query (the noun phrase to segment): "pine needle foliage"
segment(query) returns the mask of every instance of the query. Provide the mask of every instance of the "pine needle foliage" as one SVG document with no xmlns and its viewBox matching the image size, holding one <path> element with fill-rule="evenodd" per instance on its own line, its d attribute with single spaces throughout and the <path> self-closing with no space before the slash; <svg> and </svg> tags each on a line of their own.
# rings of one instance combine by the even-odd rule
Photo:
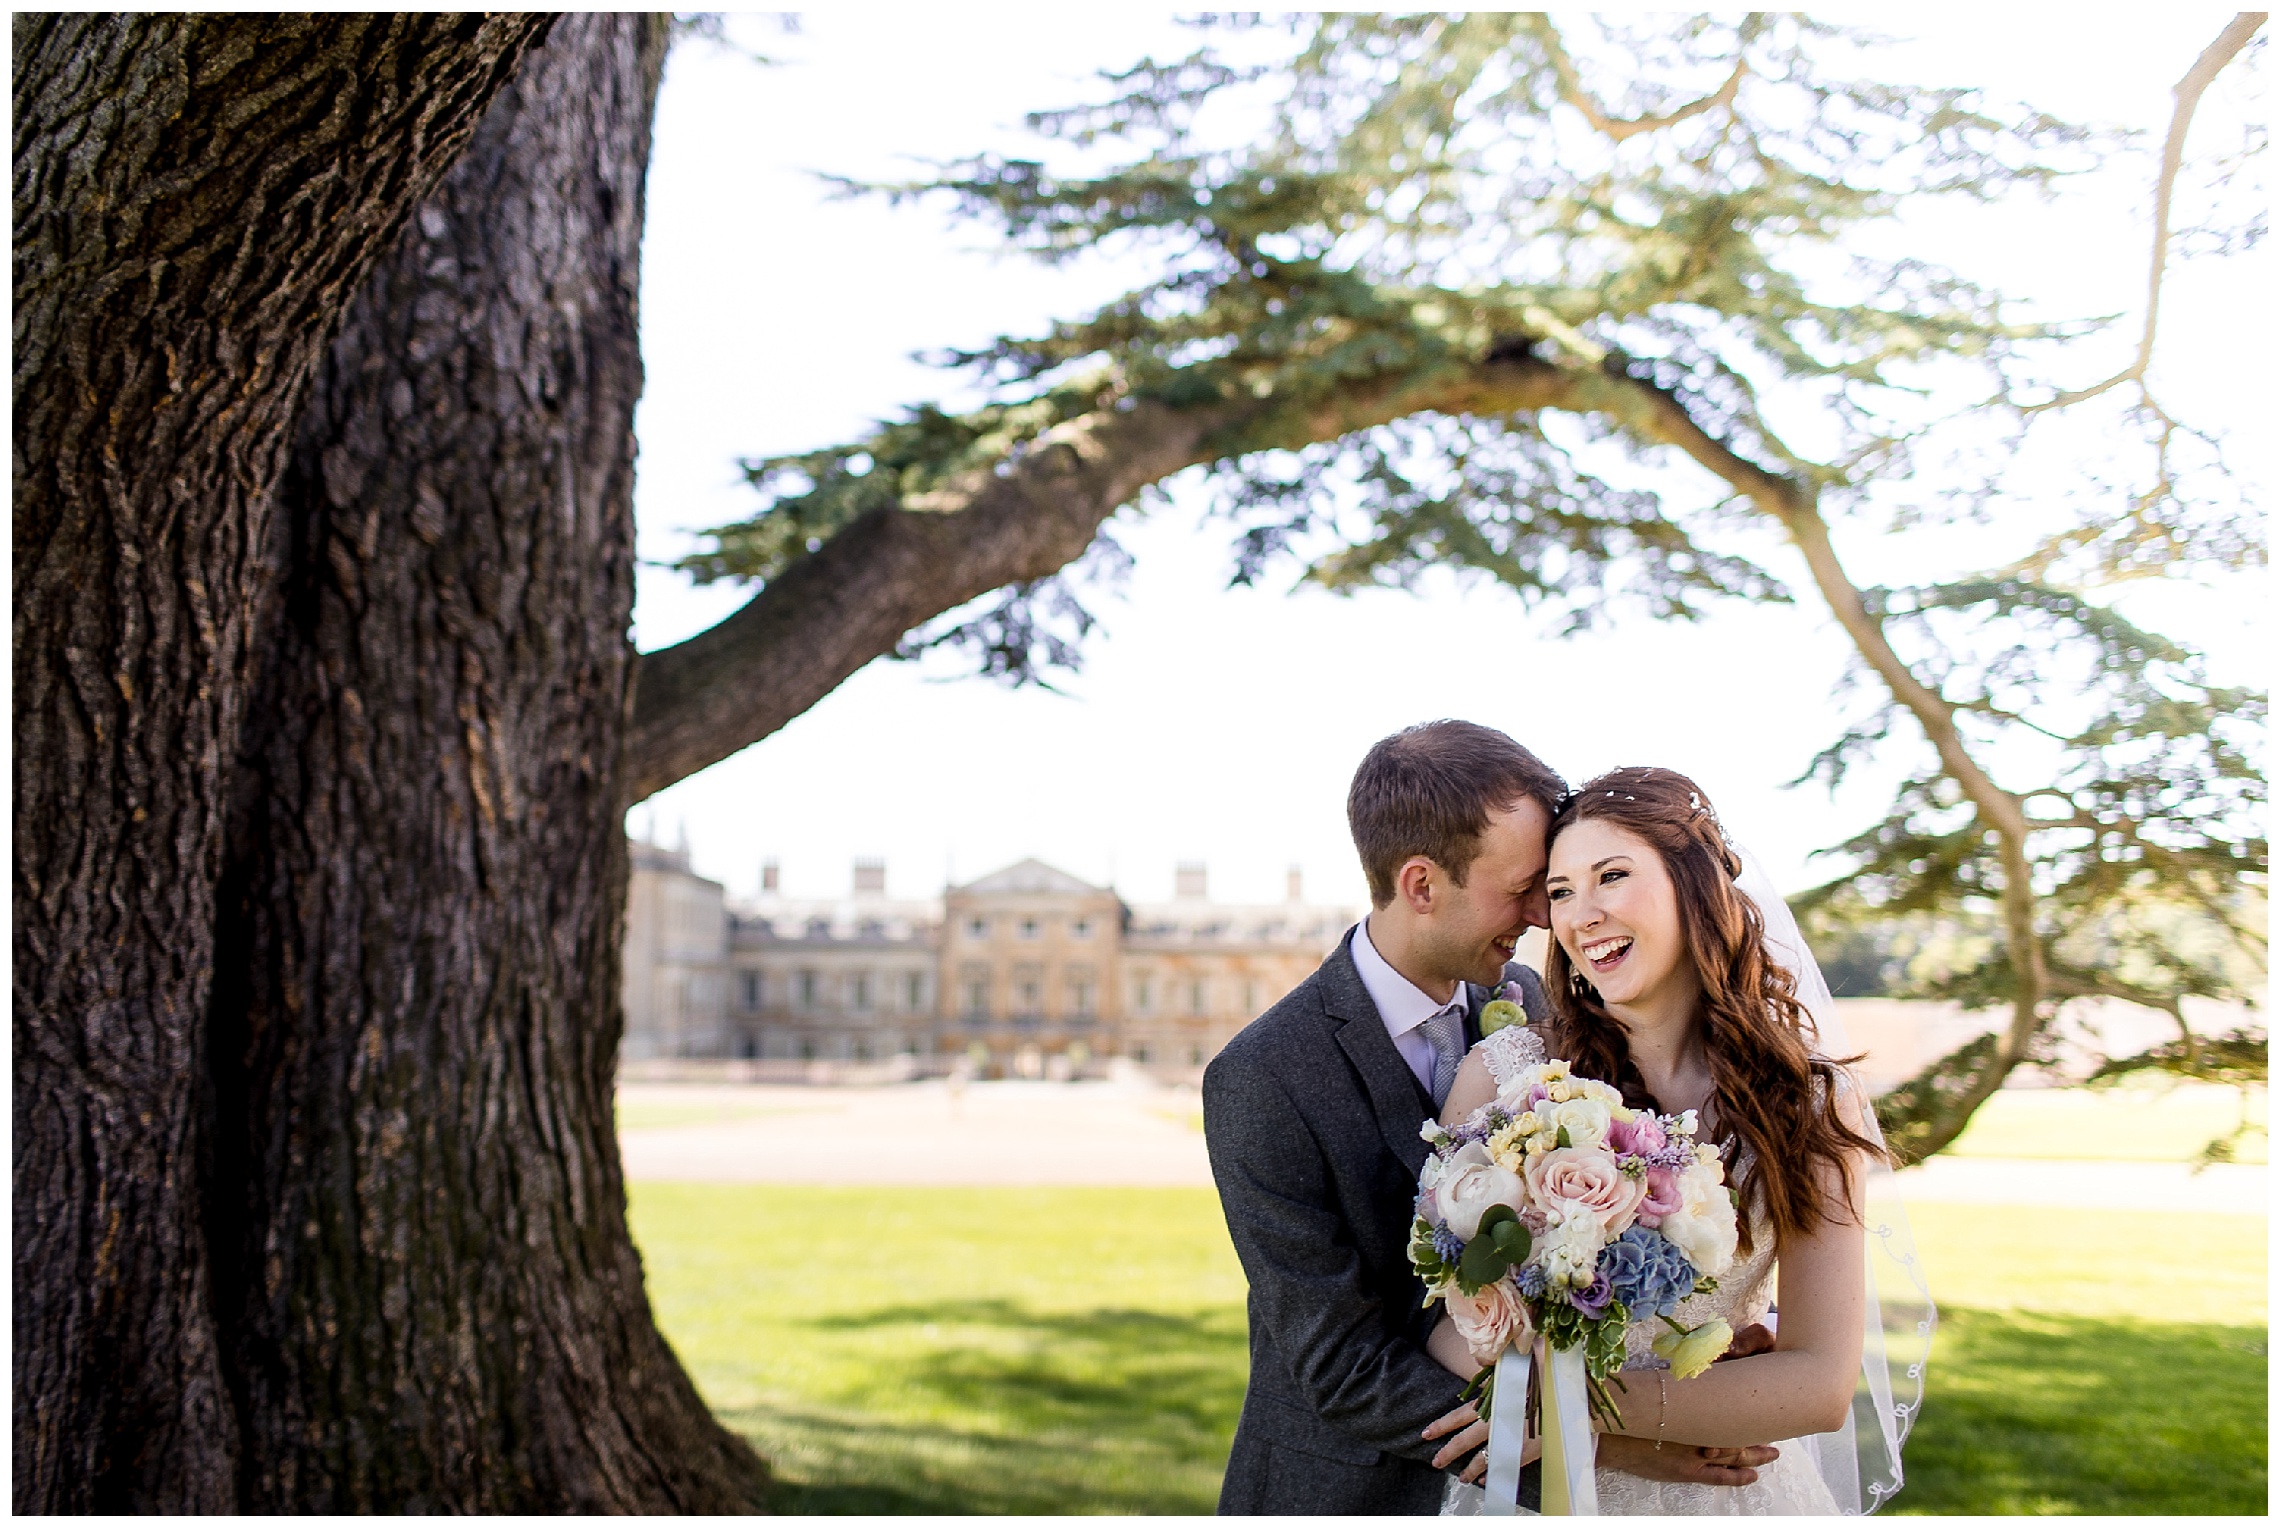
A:
<svg viewBox="0 0 2280 1528">
<path fill-rule="evenodd" d="M 2213 683 L 2195 652 L 2126 620 L 2098 592 L 2126 579 L 2222 574 L 2263 560 L 2262 523 L 2225 476 L 2214 446 L 2141 393 L 2115 417 L 2119 477 L 2085 482 L 2068 517 L 2012 566 L 1919 587 L 1856 587 L 1834 555 L 1829 517 L 1922 522 L 2013 509 L 2000 469 L 2034 432 L 2129 378 L 2068 394 L 2052 380 L 2101 322 L 2023 322 L 2000 293 L 1896 247 L 1912 203 L 2035 194 L 2107 163 L 2119 140 L 1972 92 L 1868 78 L 1876 38 L 1795 15 L 1590 18 L 1567 30 L 1542 13 L 1346 14 L 1207 22 L 1208 46 L 1106 77 L 1102 100 L 1030 118 L 1048 154 L 960 160 L 915 183 L 856 189 L 948 203 L 1048 263 L 1109 251 L 1148 260 L 1154 278 L 1091 312 L 940 360 L 993 389 L 992 402 L 961 416 L 921 407 L 844 446 L 748 463 L 764 508 L 682 565 L 698 577 L 765 582 L 867 514 L 921 508 L 971 475 L 1001 471 L 1065 425 L 1146 403 L 1211 419 L 1204 460 L 1242 584 L 1281 567 L 1328 589 L 1411 585 L 1432 568 L 1496 581 L 1573 629 L 1622 609 L 1687 621 L 1721 600 L 1791 600 L 1767 553 L 1794 548 L 1859 653 L 1858 684 L 1882 696 L 1801 777 L 1834 783 L 1867 752 L 1932 745 L 1879 824 L 1838 848 L 1853 868 L 1820 895 L 1822 912 L 1980 919 L 1995 929 L 1982 958 L 1921 990 L 2015 1011 L 2010 1031 L 1946 1060 L 1892 1101 L 1893 1135 L 1918 1151 L 1943 1145 L 2075 995 L 2118 996 L 2178 1015 L 2185 996 L 2243 997 L 2263 956 L 2248 914 L 2264 881 L 2263 694 Z M 988 673 L 1019 683 L 1076 661 L 1089 614 L 1068 576 L 1031 581 L 910 635 L 902 651 L 965 647 Z M 1986 473 L 1901 506 L 1890 495 L 1940 453 L 1977 454 Z M 2026 737 L 2043 750 L 2034 780 L 2007 790 L 1984 764 Z M 1775 419 L 1809 422 L 1814 449 L 1792 445 Z M 2208 937 L 2169 938 L 2181 917 Z"/>
</svg>

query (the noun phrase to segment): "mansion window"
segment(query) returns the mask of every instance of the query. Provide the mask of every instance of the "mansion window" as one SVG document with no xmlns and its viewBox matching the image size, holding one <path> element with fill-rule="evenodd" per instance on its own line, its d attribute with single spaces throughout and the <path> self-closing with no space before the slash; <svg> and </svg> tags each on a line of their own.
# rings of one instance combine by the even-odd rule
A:
<svg viewBox="0 0 2280 1528">
<path fill-rule="evenodd" d="M 989 1005 L 989 983 L 986 969 L 974 969 L 965 973 L 962 984 L 965 1014 L 970 1017 L 986 1016 Z"/>
<path fill-rule="evenodd" d="M 812 1010 L 817 1006 L 819 985 L 819 980 L 816 971 L 804 970 L 797 974 L 798 1005 L 804 1010 Z"/>
<path fill-rule="evenodd" d="M 1090 938 L 1092 933 L 1092 924 L 1089 918 L 1077 918 L 1070 926 L 1070 938 L 1077 940 L 1086 940 Z"/>
<path fill-rule="evenodd" d="M 1026 1016 L 1040 1015 L 1043 1011 L 1043 986 L 1042 975 L 1034 968 L 1023 968 L 1015 973 L 1015 1013 Z"/>
<path fill-rule="evenodd" d="M 1247 1012 L 1254 1015 L 1261 1011 L 1261 985 L 1255 981 L 1246 981 L 1244 988 L 1244 1007 Z"/>
<path fill-rule="evenodd" d="M 1144 1013 L 1151 1011 L 1153 994 L 1151 978 L 1144 974 L 1135 978 L 1133 987 L 1134 1011 Z M 1145 1056 L 1137 1056 L 1133 1059 L 1144 1060 Z"/>
<path fill-rule="evenodd" d="M 742 1007 L 748 1011 L 758 1011 L 763 1005 L 764 989 L 762 973 L 755 971 L 745 971 L 740 976 L 740 992 Z"/>
<path fill-rule="evenodd" d="M 982 940 L 987 938 L 989 933 L 989 924 L 986 918 L 976 917 L 969 920 L 967 926 L 968 937 L 975 940 Z"/>
<path fill-rule="evenodd" d="M 1041 928 L 1040 919 L 1029 917 L 1021 920 L 1018 926 L 1018 937 L 1024 940 L 1035 940 L 1040 937 Z"/>
<path fill-rule="evenodd" d="M 1190 1014 L 1201 1015 L 1208 1012 L 1208 985 L 1206 981 L 1199 979 L 1189 983 L 1188 1000 L 1188 1010 Z"/>
<path fill-rule="evenodd" d="M 922 974 L 914 972 L 907 975 L 905 981 L 905 1007 L 907 1011 L 915 1013 L 921 1011 L 924 1005 L 924 978 Z"/>
<path fill-rule="evenodd" d="M 1089 1018 L 1095 1014 L 1095 988 L 1091 973 L 1087 971 L 1072 972 L 1068 981 L 1068 1012 L 1075 1017 Z"/>
<path fill-rule="evenodd" d="M 852 1007 L 859 1012 L 869 1012 L 872 1002 L 872 980 L 870 972 L 864 971 L 855 973 L 852 979 Z"/>
</svg>

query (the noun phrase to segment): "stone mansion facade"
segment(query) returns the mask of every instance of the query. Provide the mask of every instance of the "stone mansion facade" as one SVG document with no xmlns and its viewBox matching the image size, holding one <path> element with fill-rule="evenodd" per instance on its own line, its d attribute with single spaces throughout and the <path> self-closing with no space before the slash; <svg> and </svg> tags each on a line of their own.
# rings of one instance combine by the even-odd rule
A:
<svg viewBox="0 0 2280 1528">
<path fill-rule="evenodd" d="M 1202 866 L 1181 865 L 1172 902 L 1139 905 L 1032 858 L 919 902 L 887 897 L 883 863 L 857 860 L 849 896 L 820 901 L 783 898 L 771 865 L 757 902 L 731 901 L 720 884 L 693 874 L 686 851 L 634 843 L 624 962 L 626 1061 L 696 1059 L 756 1062 L 755 1071 L 796 1073 L 817 1064 L 884 1064 L 914 1076 L 963 1069 L 980 1076 L 1061 1077 L 1098 1073 L 1120 1058 L 1162 1076 L 1192 1078 L 1235 1032 L 1318 966 L 1363 909 L 1305 903 L 1295 870 L 1284 903 L 1239 906 L 1210 900 Z"/>
</svg>

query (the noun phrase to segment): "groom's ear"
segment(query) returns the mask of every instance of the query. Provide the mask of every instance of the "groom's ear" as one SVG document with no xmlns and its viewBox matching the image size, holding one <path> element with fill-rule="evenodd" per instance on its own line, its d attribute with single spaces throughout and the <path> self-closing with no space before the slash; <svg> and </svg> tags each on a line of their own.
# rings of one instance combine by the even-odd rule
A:
<svg viewBox="0 0 2280 1528">
<path fill-rule="evenodd" d="M 1403 902 L 1412 913 L 1422 916 L 1433 912 L 1435 863 L 1423 855 L 1415 855 L 1404 861 L 1395 874 L 1395 899 Z"/>
</svg>

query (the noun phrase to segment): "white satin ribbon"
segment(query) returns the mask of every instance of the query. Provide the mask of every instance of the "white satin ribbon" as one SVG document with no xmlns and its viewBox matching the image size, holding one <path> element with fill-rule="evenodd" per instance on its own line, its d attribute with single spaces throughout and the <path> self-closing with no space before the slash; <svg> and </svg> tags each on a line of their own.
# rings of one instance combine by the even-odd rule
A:
<svg viewBox="0 0 2280 1528">
<path fill-rule="evenodd" d="M 1485 1493 L 1484 1515 L 1516 1515 L 1518 1487 L 1524 1449 L 1529 1379 L 1532 1361 L 1532 1344 L 1509 1347 L 1496 1364 L 1488 1447 L 1488 1463 L 1483 1485 Z"/>
<path fill-rule="evenodd" d="M 1542 1510 L 1544 1515 L 1599 1515 L 1595 1476 L 1595 1438 L 1591 1428 L 1584 1351 L 1579 1347 L 1551 1350 L 1544 1370 L 1543 1471 Z"/>
</svg>

